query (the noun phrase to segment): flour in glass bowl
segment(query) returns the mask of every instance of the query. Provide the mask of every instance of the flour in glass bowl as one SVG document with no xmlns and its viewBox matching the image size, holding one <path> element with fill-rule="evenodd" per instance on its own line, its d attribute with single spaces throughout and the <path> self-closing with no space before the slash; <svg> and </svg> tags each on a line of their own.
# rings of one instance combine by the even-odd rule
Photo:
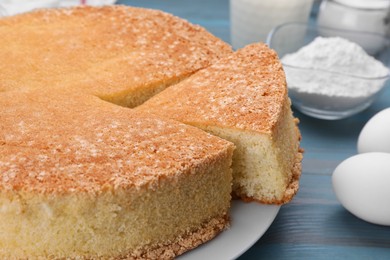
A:
<svg viewBox="0 0 390 260">
<path fill-rule="evenodd" d="M 372 96 L 376 93 L 380 91 L 386 81 L 389 74 L 389 69 L 373 57 L 368 55 L 359 45 L 339 37 L 333 37 L 329 38 L 317 37 L 309 44 L 303 47 L 295 53 L 285 55 L 282 59 L 290 93 L 297 98 L 302 105 L 311 106 L 318 110 L 345 111 L 343 110 L 354 109 L 362 103 L 367 103 L 363 109 L 369 105 L 367 102 L 372 102 Z"/>
</svg>

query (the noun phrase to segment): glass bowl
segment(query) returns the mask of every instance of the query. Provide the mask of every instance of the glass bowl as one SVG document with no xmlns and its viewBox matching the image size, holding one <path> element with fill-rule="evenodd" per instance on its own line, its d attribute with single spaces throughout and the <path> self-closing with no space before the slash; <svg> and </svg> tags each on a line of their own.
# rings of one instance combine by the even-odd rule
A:
<svg viewBox="0 0 390 260">
<path fill-rule="evenodd" d="M 389 72 L 379 77 L 369 77 L 366 75 L 354 75 L 318 68 L 315 69 L 299 67 L 288 64 L 282 61 L 283 67 L 285 72 L 289 93 L 293 106 L 304 114 L 321 119 L 335 120 L 345 118 L 358 113 L 371 105 L 387 85 L 389 76 Z M 281 59 L 287 54 L 296 52 L 302 47 L 310 43 L 318 36 L 327 37 L 342 37 L 359 44 L 367 53 L 383 63 L 388 68 L 390 57 L 389 38 L 378 34 L 362 32 L 339 30 L 326 27 L 321 27 L 304 23 L 287 23 L 274 28 L 269 34 L 267 40 L 268 46 L 276 51 Z M 322 84 L 335 83 L 337 87 L 344 88 L 348 87 L 351 91 L 346 94 L 345 91 L 335 91 L 330 94 Z M 304 89 L 304 84 L 309 84 L 313 85 L 313 91 L 308 90 L 307 85 Z"/>
</svg>

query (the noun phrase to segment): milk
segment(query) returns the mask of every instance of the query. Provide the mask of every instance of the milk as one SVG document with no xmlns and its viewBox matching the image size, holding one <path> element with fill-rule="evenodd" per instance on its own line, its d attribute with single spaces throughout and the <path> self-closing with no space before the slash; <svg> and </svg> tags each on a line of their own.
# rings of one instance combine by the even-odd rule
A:
<svg viewBox="0 0 390 260">
<path fill-rule="evenodd" d="M 287 22 L 307 22 L 312 6 L 313 0 L 230 0 L 230 12 L 231 34 L 231 40 L 233 48 L 240 48 L 250 43 L 262 41 L 265 42 L 268 34 L 274 27 Z"/>
</svg>

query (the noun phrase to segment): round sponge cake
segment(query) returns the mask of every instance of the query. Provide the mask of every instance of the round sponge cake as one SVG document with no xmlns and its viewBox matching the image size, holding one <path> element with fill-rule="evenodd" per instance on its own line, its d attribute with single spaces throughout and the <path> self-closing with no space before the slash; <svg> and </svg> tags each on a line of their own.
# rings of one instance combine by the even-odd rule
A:
<svg viewBox="0 0 390 260">
<path fill-rule="evenodd" d="M 211 239 L 229 226 L 229 211 L 232 191 L 242 199 L 279 204 L 288 202 L 297 191 L 302 154 L 299 145 L 300 134 L 292 114 L 283 71 L 276 54 L 262 44 L 252 45 L 234 53 L 229 46 L 200 27 L 160 11 L 120 6 L 106 6 L 42 10 L 0 19 L 0 219 L 0 258 L 11 259 L 43 258 L 108 259 L 129 258 L 162 259 L 173 258 Z"/>
<path fill-rule="evenodd" d="M 8 259 L 45 258 L 172 258 L 212 238 L 228 226 L 232 176 L 230 168 L 234 146 L 229 142 L 186 125 L 122 107 L 140 104 L 154 94 L 205 67 L 231 51 L 229 46 L 203 29 L 173 16 L 157 11 L 119 6 L 43 10 L 0 19 L 0 151 L 0 257 Z"/>
</svg>

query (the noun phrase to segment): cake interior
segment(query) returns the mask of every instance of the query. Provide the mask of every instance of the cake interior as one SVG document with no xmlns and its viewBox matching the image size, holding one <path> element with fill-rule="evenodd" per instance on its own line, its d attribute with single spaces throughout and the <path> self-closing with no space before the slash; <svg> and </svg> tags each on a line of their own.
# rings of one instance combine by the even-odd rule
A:
<svg viewBox="0 0 390 260">
<path fill-rule="evenodd" d="M 297 158 L 298 143 L 293 141 L 299 139 L 299 133 L 296 127 L 296 123 L 288 109 L 290 102 L 286 102 L 282 111 L 282 115 L 276 125 L 273 135 L 218 126 L 204 126 L 194 123 L 193 125 L 198 127 L 214 135 L 218 136 L 235 144 L 236 148 L 233 155 L 233 191 L 237 197 L 247 200 L 255 200 L 263 203 L 276 204 L 281 204 L 291 199 L 291 194 L 286 194 L 289 185 L 296 180 L 294 169 L 297 163 L 299 164 L 301 157 Z"/>
</svg>

